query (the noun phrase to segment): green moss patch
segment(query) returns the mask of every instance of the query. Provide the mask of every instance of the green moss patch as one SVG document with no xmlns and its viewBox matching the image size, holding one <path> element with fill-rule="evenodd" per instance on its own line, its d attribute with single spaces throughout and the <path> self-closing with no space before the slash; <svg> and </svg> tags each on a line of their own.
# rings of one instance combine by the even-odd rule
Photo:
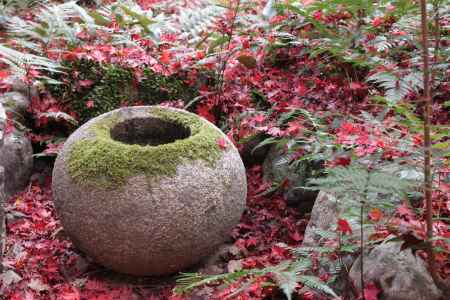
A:
<svg viewBox="0 0 450 300">
<path fill-rule="evenodd" d="M 180 100 L 187 102 L 196 97 L 198 93 L 196 89 L 185 83 L 186 76 L 182 73 L 168 76 L 156 73 L 144 66 L 141 69 L 143 76 L 139 81 L 135 78 L 133 69 L 113 64 L 102 64 L 89 60 L 82 59 L 71 62 L 63 62 L 67 72 L 60 74 L 54 74 L 50 77 L 65 83 L 61 85 L 48 85 L 47 88 L 55 98 L 64 102 L 69 110 L 76 112 L 82 124 L 83 123 L 97 116 L 125 105 L 156 105 L 166 101 Z"/>
<path fill-rule="evenodd" d="M 74 143 L 71 150 L 69 160 L 69 172 L 74 181 L 81 184 L 101 186 L 107 188 L 119 187 L 125 183 L 127 179 L 138 174 L 145 174 L 149 179 L 161 176 L 172 176 L 176 174 L 177 166 L 186 161 L 201 160 L 213 167 L 215 163 L 222 155 L 222 151 L 216 141 L 223 136 L 213 127 L 192 113 L 170 111 L 160 108 L 149 108 L 149 115 L 167 121 L 173 122 L 190 129 L 192 135 L 188 138 L 174 141 L 176 142 L 154 146 L 146 146 L 125 144 L 112 139 L 110 135 L 110 129 L 123 120 L 119 114 L 113 114 L 94 124 L 88 129 L 93 133 L 94 137 L 80 140 Z"/>
</svg>

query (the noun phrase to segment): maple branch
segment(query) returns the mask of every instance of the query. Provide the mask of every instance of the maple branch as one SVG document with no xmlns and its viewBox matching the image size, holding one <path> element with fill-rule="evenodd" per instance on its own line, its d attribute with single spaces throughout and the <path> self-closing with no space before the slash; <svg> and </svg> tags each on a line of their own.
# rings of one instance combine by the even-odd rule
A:
<svg viewBox="0 0 450 300">
<path fill-rule="evenodd" d="M 432 194 L 431 161 L 432 157 L 431 148 L 430 123 L 430 119 L 432 111 L 430 82 L 429 63 L 428 38 L 427 9 L 426 11 L 427 0 L 420 0 L 421 12 L 422 53 L 423 57 L 423 79 L 424 89 L 423 93 L 424 105 L 424 179 L 424 185 L 426 212 L 427 238 L 428 247 L 428 259 L 429 265 L 432 275 L 436 272 L 435 267 L 435 263 L 433 249 L 431 242 L 433 235 L 432 204 Z"/>
<path fill-rule="evenodd" d="M 448 282 L 444 282 L 440 277 L 437 270 L 432 242 L 433 236 L 433 218 L 432 195 L 432 154 L 431 150 L 432 146 L 431 139 L 431 125 L 432 107 L 431 88 L 430 75 L 428 41 L 428 37 L 427 2 L 426 0 L 420 0 L 421 14 L 421 27 L 423 66 L 423 79 L 424 89 L 423 93 L 424 107 L 424 190 L 425 193 L 424 198 L 426 210 L 426 223 L 427 227 L 426 238 L 426 248 L 428 256 L 427 256 L 430 272 L 431 275 L 437 287 L 441 289 L 446 296 L 450 296 L 450 288 Z"/>
<path fill-rule="evenodd" d="M 223 91 L 224 81 L 224 72 L 225 72 L 228 60 L 231 56 L 229 54 L 224 60 L 220 62 L 220 69 L 218 79 L 218 84 L 217 88 L 218 98 L 217 102 L 220 103 L 221 96 Z M 233 15 L 231 22 L 230 30 L 228 34 L 228 39 L 226 47 L 226 51 L 228 51 L 231 43 L 235 28 L 237 16 L 238 14 L 241 2 L 242 1 L 238 0 L 236 6 L 234 10 Z M 231 3 L 233 2 L 230 2 L 230 9 L 231 7 Z"/>
</svg>

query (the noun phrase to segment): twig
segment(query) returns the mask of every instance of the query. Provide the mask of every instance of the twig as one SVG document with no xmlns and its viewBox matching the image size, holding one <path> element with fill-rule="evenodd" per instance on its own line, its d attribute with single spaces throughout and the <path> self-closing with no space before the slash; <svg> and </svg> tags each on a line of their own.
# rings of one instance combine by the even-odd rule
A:
<svg viewBox="0 0 450 300">
<path fill-rule="evenodd" d="M 227 57 L 220 61 L 220 67 L 217 85 L 217 90 L 218 96 L 217 103 L 220 103 L 221 98 L 223 90 L 224 82 L 224 75 L 226 68 L 228 60 L 231 56 L 227 56 Z M 241 2 L 242 1 L 238 0 L 235 8 L 229 33 L 228 34 L 228 40 L 226 46 L 225 51 L 228 51 L 232 40 L 236 24 L 236 21 L 237 17 L 240 7 Z M 231 2 L 230 4 L 230 9 L 231 7 Z"/>
</svg>

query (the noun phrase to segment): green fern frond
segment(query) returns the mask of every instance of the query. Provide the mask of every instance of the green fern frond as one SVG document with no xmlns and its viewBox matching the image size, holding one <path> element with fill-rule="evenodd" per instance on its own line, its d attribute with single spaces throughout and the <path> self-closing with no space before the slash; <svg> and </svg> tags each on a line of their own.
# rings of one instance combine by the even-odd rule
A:
<svg viewBox="0 0 450 300">
<path fill-rule="evenodd" d="M 218 282 L 231 283 L 248 275 L 252 272 L 248 270 L 243 270 L 230 273 L 215 275 L 204 275 L 197 273 L 183 273 L 176 279 L 177 285 L 174 290 L 176 294 L 182 294 L 190 291 L 198 287 Z"/>
<path fill-rule="evenodd" d="M 326 284 L 321 281 L 316 277 L 315 276 L 303 275 L 299 275 L 298 277 L 297 275 L 297 280 L 302 283 L 306 286 L 314 290 L 322 292 L 335 298 L 338 298 L 337 294 Z"/>
<path fill-rule="evenodd" d="M 62 67 L 60 64 L 45 57 L 40 56 L 21 52 L 18 51 L 0 44 L 0 60 L 8 65 L 11 69 L 12 73 L 20 77 L 26 76 L 29 69 L 33 69 L 55 73 L 62 73 Z M 42 78 L 45 76 L 39 76 Z"/>
</svg>

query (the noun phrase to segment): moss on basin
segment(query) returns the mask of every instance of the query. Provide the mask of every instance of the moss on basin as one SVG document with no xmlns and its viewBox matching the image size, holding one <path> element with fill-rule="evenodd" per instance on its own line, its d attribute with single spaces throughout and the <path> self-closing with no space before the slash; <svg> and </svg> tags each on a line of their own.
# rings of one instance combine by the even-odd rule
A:
<svg viewBox="0 0 450 300">
<path fill-rule="evenodd" d="M 110 131 L 113 126 L 124 120 L 119 113 L 114 113 L 90 125 L 88 129 L 93 136 L 76 141 L 71 147 L 68 166 L 71 177 L 76 183 L 100 186 L 106 188 L 120 187 L 130 178 L 139 174 L 145 174 L 149 179 L 161 176 L 170 176 L 176 174 L 177 166 L 187 161 L 202 160 L 212 167 L 221 156 L 222 151 L 216 141 L 221 138 L 222 134 L 210 124 L 192 113 L 156 107 L 148 108 L 149 116 L 176 123 L 190 129 L 191 134 L 188 138 L 180 139 L 170 143 L 154 146 L 146 145 L 126 144 L 112 139 Z"/>
</svg>

